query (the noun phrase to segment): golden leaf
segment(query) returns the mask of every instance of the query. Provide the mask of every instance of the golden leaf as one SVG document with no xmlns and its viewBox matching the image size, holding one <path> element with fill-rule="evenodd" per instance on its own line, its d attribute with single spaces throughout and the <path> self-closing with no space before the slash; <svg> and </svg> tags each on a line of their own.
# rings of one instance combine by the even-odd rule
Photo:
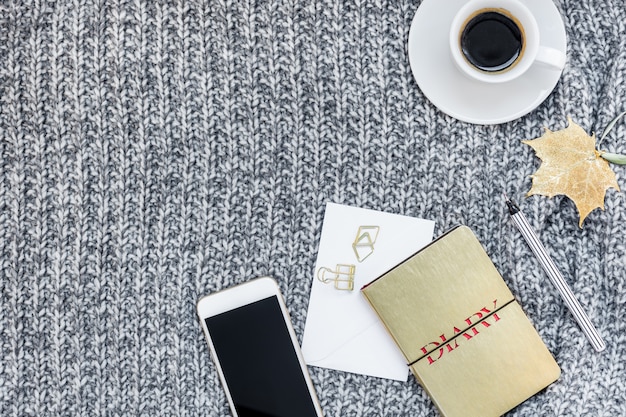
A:
<svg viewBox="0 0 626 417">
<path fill-rule="evenodd" d="M 590 212 L 597 208 L 604 209 L 604 201 L 606 190 L 611 187 L 619 190 L 615 174 L 609 166 L 609 162 L 601 157 L 601 152 L 597 151 L 595 134 L 590 136 L 578 125 L 568 117 L 568 128 L 553 132 L 547 129 L 543 136 L 533 140 L 523 141 L 534 149 L 536 154 L 542 161 L 541 165 L 532 177 L 532 186 L 527 195 L 544 195 L 551 198 L 556 195 L 564 195 L 571 199 L 575 204 L 580 217 L 579 224 L 581 228 L 584 220 Z"/>
</svg>

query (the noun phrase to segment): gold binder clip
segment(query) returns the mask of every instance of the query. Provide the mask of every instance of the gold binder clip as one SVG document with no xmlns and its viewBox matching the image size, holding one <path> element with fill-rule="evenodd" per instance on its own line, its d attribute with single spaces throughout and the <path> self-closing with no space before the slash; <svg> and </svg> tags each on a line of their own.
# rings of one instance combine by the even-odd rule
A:
<svg viewBox="0 0 626 417">
<path fill-rule="evenodd" d="M 360 226 L 357 232 L 356 237 L 352 245 L 353 250 L 359 262 L 362 262 L 374 252 L 374 245 L 376 241 L 380 228 L 379 226 Z"/>
<path fill-rule="evenodd" d="M 354 288 L 354 283 L 355 265 L 341 264 L 337 264 L 335 271 L 326 267 L 320 267 L 317 272 L 317 279 L 326 284 L 334 280 L 334 289 L 352 291 Z"/>
</svg>

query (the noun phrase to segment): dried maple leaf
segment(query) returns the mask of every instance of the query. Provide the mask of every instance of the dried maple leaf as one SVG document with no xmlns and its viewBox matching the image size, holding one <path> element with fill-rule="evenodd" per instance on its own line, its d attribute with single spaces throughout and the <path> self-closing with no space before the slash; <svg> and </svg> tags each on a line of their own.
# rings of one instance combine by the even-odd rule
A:
<svg viewBox="0 0 626 417">
<path fill-rule="evenodd" d="M 583 222 L 587 215 L 596 208 L 604 209 L 604 201 L 606 190 L 611 187 L 619 190 L 615 174 L 610 167 L 608 161 L 601 157 L 602 153 L 596 150 L 596 143 L 595 134 L 590 136 L 578 125 L 568 118 L 569 125 L 565 129 L 553 132 L 547 129 L 543 136 L 533 140 L 523 141 L 534 149 L 536 154 L 542 161 L 541 165 L 532 177 L 532 186 L 527 195 L 543 195 L 550 197 L 561 194 L 570 198 L 575 204 L 579 214 L 579 227 L 582 227 Z"/>
</svg>

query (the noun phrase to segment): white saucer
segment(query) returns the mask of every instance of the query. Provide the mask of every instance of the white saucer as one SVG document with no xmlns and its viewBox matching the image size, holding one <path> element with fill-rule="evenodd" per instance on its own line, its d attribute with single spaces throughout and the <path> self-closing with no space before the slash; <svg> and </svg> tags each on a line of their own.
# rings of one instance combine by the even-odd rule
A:
<svg viewBox="0 0 626 417">
<path fill-rule="evenodd" d="M 443 112 L 462 121 L 478 124 L 496 124 L 511 121 L 528 113 L 541 104 L 550 94 L 560 78 L 562 71 L 535 63 L 525 74 L 512 81 L 498 84 L 486 84 L 470 78 L 462 73 L 456 66 L 452 59 L 449 47 L 449 28 L 456 12 L 467 0 L 423 0 L 414 16 L 409 33 L 408 48 L 409 61 L 415 80 L 426 97 Z M 551 0 L 521 0 L 535 14 L 540 30 L 541 44 L 560 50 L 565 54 L 567 47 L 565 29 L 561 15 Z"/>
</svg>

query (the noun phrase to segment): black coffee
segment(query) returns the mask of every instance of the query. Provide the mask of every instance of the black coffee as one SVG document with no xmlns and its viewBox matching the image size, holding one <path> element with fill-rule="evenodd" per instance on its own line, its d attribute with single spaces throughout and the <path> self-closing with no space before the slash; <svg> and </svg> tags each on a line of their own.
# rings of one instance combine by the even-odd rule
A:
<svg viewBox="0 0 626 417">
<path fill-rule="evenodd" d="M 487 11 L 478 14 L 468 21 L 461 35 L 461 48 L 467 60 L 473 65 L 482 71 L 493 72 L 503 71 L 513 65 L 521 54 L 523 47 L 523 32 L 513 19 L 501 13 L 494 11 Z"/>
</svg>

